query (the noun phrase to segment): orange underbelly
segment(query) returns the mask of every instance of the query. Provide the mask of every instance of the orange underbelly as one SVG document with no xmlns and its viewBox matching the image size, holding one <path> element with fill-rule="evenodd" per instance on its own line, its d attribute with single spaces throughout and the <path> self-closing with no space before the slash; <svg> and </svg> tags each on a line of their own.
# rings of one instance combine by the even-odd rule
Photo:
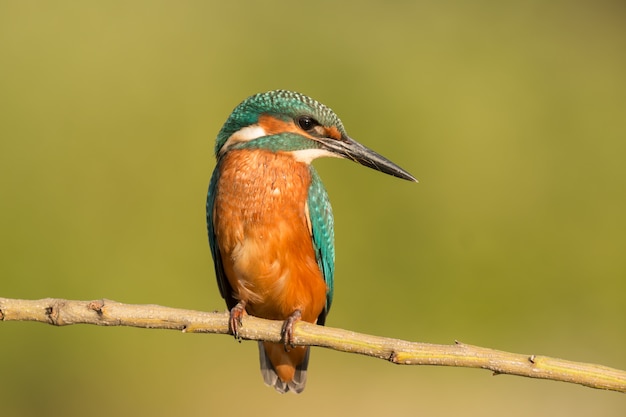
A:
<svg viewBox="0 0 626 417">
<path fill-rule="evenodd" d="M 310 176 L 308 166 L 295 160 L 288 154 L 257 150 L 230 151 L 222 163 L 216 195 L 214 219 L 216 238 L 221 254 L 225 273 L 237 299 L 246 301 L 246 309 L 251 315 L 271 319 L 285 319 L 296 310 L 300 310 L 305 321 L 314 322 L 322 311 L 326 301 L 326 285 L 316 259 L 306 212 L 306 205 Z"/>
</svg>

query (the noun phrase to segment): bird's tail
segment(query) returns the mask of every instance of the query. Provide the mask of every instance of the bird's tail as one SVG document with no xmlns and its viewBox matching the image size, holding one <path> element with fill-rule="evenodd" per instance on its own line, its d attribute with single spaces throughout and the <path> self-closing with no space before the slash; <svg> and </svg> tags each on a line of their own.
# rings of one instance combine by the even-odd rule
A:
<svg viewBox="0 0 626 417">
<path fill-rule="evenodd" d="M 275 388 L 277 392 L 284 393 L 291 391 L 298 394 L 304 390 L 306 382 L 310 348 L 302 346 L 298 346 L 287 352 L 282 344 L 263 342 L 259 342 L 259 355 L 261 371 L 265 384 Z M 280 368 L 280 372 L 277 371 L 277 367 L 272 363 L 272 359 Z"/>
</svg>

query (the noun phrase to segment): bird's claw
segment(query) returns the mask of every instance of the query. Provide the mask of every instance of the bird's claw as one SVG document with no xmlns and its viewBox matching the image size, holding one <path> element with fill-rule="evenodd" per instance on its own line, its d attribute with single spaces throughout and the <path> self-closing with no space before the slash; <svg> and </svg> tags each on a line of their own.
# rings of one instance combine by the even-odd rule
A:
<svg viewBox="0 0 626 417">
<path fill-rule="evenodd" d="M 229 326 L 229 330 L 232 335 L 239 341 L 241 341 L 241 338 L 239 334 L 239 328 L 242 324 L 242 318 L 245 313 L 245 302 L 240 301 L 237 305 L 230 310 Z"/>
<path fill-rule="evenodd" d="M 294 339 L 294 324 L 301 319 L 301 310 L 295 310 L 284 322 L 281 330 L 281 334 L 285 350 L 287 352 L 289 351 L 289 347 L 295 348 Z"/>
</svg>

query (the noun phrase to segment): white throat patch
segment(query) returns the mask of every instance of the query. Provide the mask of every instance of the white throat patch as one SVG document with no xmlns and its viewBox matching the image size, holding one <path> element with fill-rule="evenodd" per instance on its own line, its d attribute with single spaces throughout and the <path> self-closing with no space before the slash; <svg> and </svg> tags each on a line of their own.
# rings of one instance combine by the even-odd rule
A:
<svg viewBox="0 0 626 417">
<path fill-rule="evenodd" d="M 309 164 L 315 159 L 322 157 L 329 157 L 342 158 L 341 156 L 324 149 L 314 148 L 316 149 L 306 149 L 295 151 L 288 152 L 298 161 Z"/>
<path fill-rule="evenodd" d="M 219 152 L 220 155 L 224 154 L 230 147 L 237 143 L 248 142 L 259 138 L 267 135 L 266 131 L 260 126 L 255 124 L 243 128 L 232 134 L 227 140 L 222 147 Z"/>
</svg>

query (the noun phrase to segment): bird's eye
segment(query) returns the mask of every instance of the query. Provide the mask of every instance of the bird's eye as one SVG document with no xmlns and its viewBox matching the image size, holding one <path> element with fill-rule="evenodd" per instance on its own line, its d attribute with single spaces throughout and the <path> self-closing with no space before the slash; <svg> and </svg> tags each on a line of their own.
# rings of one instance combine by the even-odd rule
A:
<svg viewBox="0 0 626 417">
<path fill-rule="evenodd" d="M 306 131 L 310 131 L 311 130 L 315 127 L 319 125 L 319 123 L 313 118 L 309 116 L 302 116 L 297 119 L 297 123 L 299 127 Z"/>
</svg>

